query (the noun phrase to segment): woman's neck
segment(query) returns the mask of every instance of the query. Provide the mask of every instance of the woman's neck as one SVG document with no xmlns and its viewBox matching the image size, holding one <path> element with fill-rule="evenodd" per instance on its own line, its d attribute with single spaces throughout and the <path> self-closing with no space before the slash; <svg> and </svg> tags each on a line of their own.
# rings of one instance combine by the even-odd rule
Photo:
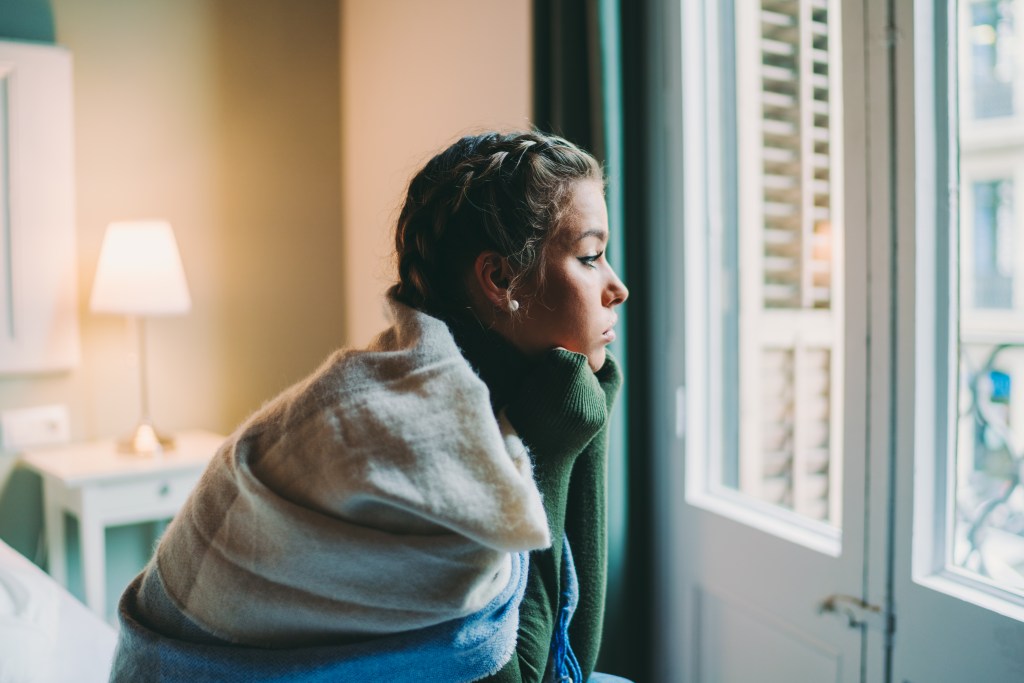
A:
<svg viewBox="0 0 1024 683">
<path fill-rule="evenodd" d="M 496 412 L 505 405 L 525 374 L 530 359 L 498 333 L 485 327 L 471 311 L 467 310 L 443 318 L 466 359 L 490 391 L 492 407 Z"/>
</svg>

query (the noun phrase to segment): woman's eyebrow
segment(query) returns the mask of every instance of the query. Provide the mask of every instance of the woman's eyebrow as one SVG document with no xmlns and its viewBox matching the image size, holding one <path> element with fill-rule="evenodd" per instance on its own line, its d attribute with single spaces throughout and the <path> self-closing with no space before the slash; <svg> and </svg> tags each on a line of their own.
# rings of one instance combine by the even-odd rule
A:
<svg viewBox="0 0 1024 683">
<path fill-rule="evenodd" d="M 578 242 L 589 237 L 596 237 L 604 241 L 606 241 L 608 237 L 608 233 L 606 230 L 598 228 L 593 228 L 585 231 L 576 237 L 575 242 Z"/>
</svg>

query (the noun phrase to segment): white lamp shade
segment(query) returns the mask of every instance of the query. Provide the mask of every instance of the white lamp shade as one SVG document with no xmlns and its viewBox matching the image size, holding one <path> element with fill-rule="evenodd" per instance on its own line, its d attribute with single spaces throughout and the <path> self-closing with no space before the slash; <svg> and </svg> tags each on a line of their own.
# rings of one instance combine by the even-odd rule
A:
<svg viewBox="0 0 1024 683">
<path fill-rule="evenodd" d="M 96 312 L 146 316 L 182 314 L 190 309 L 191 301 L 180 257 L 171 227 L 166 221 L 112 222 L 106 230 L 90 300 L 90 308 Z"/>
</svg>

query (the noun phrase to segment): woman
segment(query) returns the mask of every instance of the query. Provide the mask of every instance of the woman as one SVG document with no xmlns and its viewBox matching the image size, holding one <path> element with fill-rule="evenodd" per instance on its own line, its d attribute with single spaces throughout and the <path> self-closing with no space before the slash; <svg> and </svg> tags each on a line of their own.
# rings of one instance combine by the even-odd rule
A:
<svg viewBox="0 0 1024 683">
<path fill-rule="evenodd" d="M 121 598 L 122 631 L 113 680 L 276 680 L 497 681 L 588 680 L 600 645 L 605 587 L 606 422 L 621 377 L 605 346 L 614 339 L 615 309 L 629 294 L 604 257 L 609 234 L 601 168 L 591 156 L 561 138 L 530 132 L 465 137 L 431 160 L 413 179 L 396 230 L 399 283 L 388 293 L 394 324 L 365 351 L 340 351 L 309 377 L 258 411 L 229 438 L 161 542 L 153 560 Z"/>
</svg>

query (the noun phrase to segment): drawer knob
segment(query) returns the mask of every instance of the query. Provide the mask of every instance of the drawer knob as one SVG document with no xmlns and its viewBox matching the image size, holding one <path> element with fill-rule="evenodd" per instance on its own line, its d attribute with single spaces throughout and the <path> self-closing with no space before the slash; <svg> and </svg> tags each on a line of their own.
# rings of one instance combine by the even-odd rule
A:
<svg viewBox="0 0 1024 683">
<path fill-rule="evenodd" d="M 166 483 L 162 483 L 158 491 L 158 493 L 161 497 L 166 496 L 170 493 L 170 484 Z"/>
</svg>

